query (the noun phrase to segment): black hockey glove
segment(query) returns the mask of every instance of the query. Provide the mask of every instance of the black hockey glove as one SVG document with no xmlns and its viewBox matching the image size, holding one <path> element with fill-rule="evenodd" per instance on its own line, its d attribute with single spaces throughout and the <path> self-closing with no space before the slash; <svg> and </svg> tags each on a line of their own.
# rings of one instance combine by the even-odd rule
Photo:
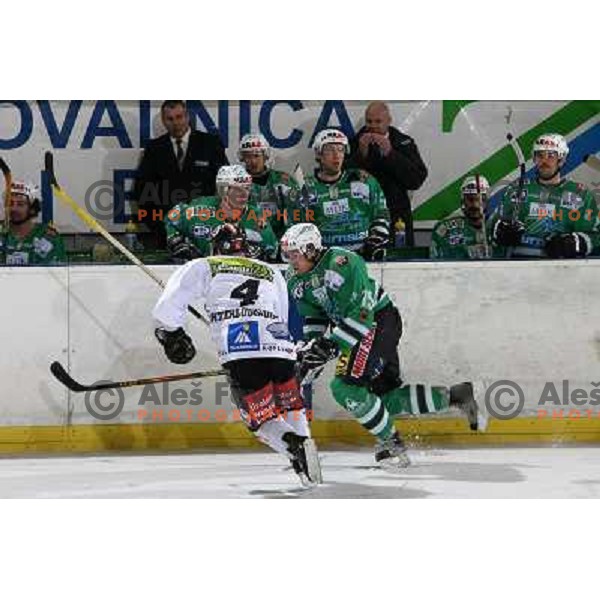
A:
<svg viewBox="0 0 600 600">
<path fill-rule="evenodd" d="M 156 328 L 155 335 L 158 341 L 163 345 L 166 356 L 172 362 L 176 364 L 185 364 L 191 361 L 196 354 L 196 351 L 191 338 L 181 327 L 174 331 L 169 331 L 163 328 Z"/>
<path fill-rule="evenodd" d="M 492 233 L 492 238 L 495 243 L 501 246 L 513 247 L 520 244 L 522 236 L 525 231 L 525 228 L 522 222 L 517 220 L 512 220 L 500 219 L 494 225 Z"/>
<path fill-rule="evenodd" d="M 387 220 L 383 219 L 377 219 L 372 222 L 368 232 L 368 236 L 364 243 L 361 253 L 365 260 L 371 261 L 384 260 L 386 253 L 386 248 L 389 242 L 390 237 L 389 224 Z"/>
<path fill-rule="evenodd" d="M 322 336 L 312 340 L 304 345 L 297 351 L 298 373 L 298 379 L 303 384 L 309 383 L 318 377 L 321 373 L 326 363 L 337 357 L 339 350 L 335 342 Z"/>
<path fill-rule="evenodd" d="M 167 247 L 173 259 L 185 262 L 199 257 L 199 251 L 183 237 L 178 235 L 167 240 Z"/>
<path fill-rule="evenodd" d="M 589 237 L 587 235 L 578 233 L 569 233 L 565 234 L 554 234 L 546 241 L 545 249 L 546 253 L 549 258 L 579 258 L 587 256 L 591 250 Z"/>
</svg>

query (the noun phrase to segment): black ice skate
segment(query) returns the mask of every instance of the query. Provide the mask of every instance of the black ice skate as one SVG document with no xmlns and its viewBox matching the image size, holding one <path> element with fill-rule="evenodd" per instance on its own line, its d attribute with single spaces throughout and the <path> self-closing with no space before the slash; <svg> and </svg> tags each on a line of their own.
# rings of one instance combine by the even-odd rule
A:
<svg viewBox="0 0 600 600">
<path fill-rule="evenodd" d="M 291 460 L 292 467 L 299 477 L 303 486 L 310 487 L 319 484 L 323 482 L 319 459 L 316 445 L 313 439 L 298 435 L 292 432 L 286 432 L 282 437 L 283 441 L 287 444 L 288 450 L 293 457 Z"/>
<path fill-rule="evenodd" d="M 466 414 L 471 431 L 485 431 L 487 424 L 487 416 L 480 410 L 474 397 L 473 384 L 469 382 L 465 382 L 450 387 L 450 394 L 449 407 L 456 407 Z"/>
<path fill-rule="evenodd" d="M 395 432 L 391 437 L 384 441 L 379 441 L 375 448 L 375 460 L 380 467 L 389 470 L 396 470 L 405 468 L 410 465 L 410 461 L 406 447 L 399 433 Z"/>
</svg>

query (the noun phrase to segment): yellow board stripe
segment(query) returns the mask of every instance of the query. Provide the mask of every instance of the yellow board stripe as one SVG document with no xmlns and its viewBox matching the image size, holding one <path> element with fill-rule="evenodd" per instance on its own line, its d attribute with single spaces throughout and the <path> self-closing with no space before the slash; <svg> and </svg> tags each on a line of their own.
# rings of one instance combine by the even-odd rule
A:
<svg viewBox="0 0 600 600">
<path fill-rule="evenodd" d="M 0 454 L 109 452 L 114 451 L 178 451 L 207 448 L 258 448 L 263 446 L 239 423 L 203 423 L 199 424 L 152 423 L 144 424 L 50 426 L 12 426 L 0 427 Z M 520 418 L 507 421 L 491 420 L 487 433 L 471 433 L 463 418 L 398 418 L 395 423 L 409 444 L 416 447 L 461 445 L 465 446 L 582 443 L 589 444 L 600 443 L 600 424 L 590 419 L 555 419 Z M 375 439 L 354 420 L 337 421 L 317 421 L 312 424 L 312 431 L 320 448 L 333 448 L 341 446 L 373 445 Z"/>
</svg>

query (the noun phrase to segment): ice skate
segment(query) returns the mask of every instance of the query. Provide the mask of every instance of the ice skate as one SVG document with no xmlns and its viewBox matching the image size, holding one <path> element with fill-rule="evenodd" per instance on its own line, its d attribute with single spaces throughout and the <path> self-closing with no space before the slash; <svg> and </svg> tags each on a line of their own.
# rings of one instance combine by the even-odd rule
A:
<svg viewBox="0 0 600 600">
<path fill-rule="evenodd" d="M 384 441 L 379 441 L 376 446 L 375 451 L 375 460 L 379 466 L 387 470 L 397 470 L 405 468 L 410 465 L 410 461 L 406 447 L 399 433 L 395 432 L 391 437 Z"/>
<path fill-rule="evenodd" d="M 473 384 L 469 382 L 464 382 L 450 387 L 450 396 L 449 407 L 456 407 L 466 414 L 471 431 L 485 431 L 487 424 L 487 416 L 479 407 L 474 396 Z"/>
<path fill-rule="evenodd" d="M 283 441 L 287 444 L 289 452 L 293 455 L 291 462 L 293 469 L 299 477 L 304 487 L 311 487 L 319 484 L 323 482 L 319 459 L 316 445 L 313 439 L 298 435 L 292 432 L 286 432 L 282 437 Z"/>
</svg>

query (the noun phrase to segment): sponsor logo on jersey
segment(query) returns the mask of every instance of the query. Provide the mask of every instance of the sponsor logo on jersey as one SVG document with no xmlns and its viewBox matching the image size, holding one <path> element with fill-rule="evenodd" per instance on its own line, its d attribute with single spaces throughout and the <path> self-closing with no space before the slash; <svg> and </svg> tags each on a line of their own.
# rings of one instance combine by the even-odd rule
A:
<svg viewBox="0 0 600 600">
<path fill-rule="evenodd" d="M 367 365 L 370 352 L 373 344 L 374 336 L 374 329 L 371 329 L 363 338 L 359 345 L 358 350 L 351 369 L 351 377 L 356 378 L 360 378 L 364 375 Z"/>
<path fill-rule="evenodd" d="M 238 274 L 265 280 L 269 281 L 273 281 L 274 274 L 273 269 L 269 266 L 249 258 L 237 257 L 208 257 L 207 260 L 211 270 L 211 274 L 213 277 L 221 273 L 225 273 Z"/>
<path fill-rule="evenodd" d="M 312 290 L 312 293 L 316 300 L 323 305 L 327 304 L 328 303 L 328 299 L 327 292 L 325 288 L 326 287 L 320 287 Z"/>
<path fill-rule="evenodd" d="M 339 266 L 345 266 L 349 262 L 347 257 L 345 256 L 340 255 L 335 257 L 335 263 Z"/>
<path fill-rule="evenodd" d="M 347 370 L 349 361 L 349 354 L 342 354 L 339 358 L 336 364 L 335 371 L 335 376 L 342 376 L 346 375 Z"/>
<path fill-rule="evenodd" d="M 465 239 L 464 235 L 455 233 L 454 235 L 450 235 L 448 239 L 448 243 L 451 245 L 457 245 L 462 244 L 465 240 Z"/>
<path fill-rule="evenodd" d="M 444 237 L 448 230 L 446 225 L 442 224 L 437 229 L 437 235 L 441 236 L 439 237 Z"/>
<path fill-rule="evenodd" d="M 549 217 L 551 220 L 555 212 L 555 205 L 551 203 L 547 203 L 531 202 L 529 206 L 529 216 L 541 219 Z"/>
<path fill-rule="evenodd" d="M 211 228 L 205 225 L 195 225 L 193 228 L 192 232 L 193 236 L 203 238 L 207 238 L 211 237 Z"/>
<path fill-rule="evenodd" d="M 275 339 L 279 339 L 290 340 L 291 338 L 288 326 L 285 322 L 275 322 L 267 325 L 266 329 Z"/>
<path fill-rule="evenodd" d="M 277 315 L 267 310 L 256 308 L 234 308 L 215 312 L 210 314 L 210 319 L 212 323 L 221 322 L 225 320 L 229 320 L 247 317 L 260 317 L 268 319 L 277 319 Z"/>
<path fill-rule="evenodd" d="M 293 288 L 292 293 L 292 295 L 294 299 L 299 300 L 304 296 L 304 292 L 305 282 L 300 282 Z"/>
<path fill-rule="evenodd" d="M 355 181 L 350 184 L 351 197 L 359 199 L 364 202 L 368 202 L 370 198 L 370 191 L 368 185 L 360 181 Z"/>
<path fill-rule="evenodd" d="M 44 238 L 34 238 L 33 247 L 36 253 L 41 256 L 44 257 L 50 253 L 54 246 L 50 241 Z"/>
<path fill-rule="evenodd" d="M 521 244 L 530 247 L 540 248 L 544 247 L 545 243 L 544 239 L 538 237 L 527 235 L 522 236 Z"/>
<path fill-rule="evenodd" d="M 323 211 L 326 216 L 333 216 L 342 214 L 350 211 L 349 203 L 347 198 L 343 198 L 339 200 L 334 200 L 328 201 L 323 203 Z"/>
<path fill-rule="evenodd" d="M 583 199 L 579 196 L 571 192 L 563 192 L 561 200 L 560 206 L 572 210 L 578 210 L 584 203 Z"/>
<path fill-rule="evenodd" d="M 250 321 L 252 322 L 235 323 L 228 326 L 227 340 L 228 342 L 228 351 L 232 352 L 255 351 L 260 349 L 258 321 Z"/>
<path fill-rule="evenodd" d="M 324 280 L 325 286 L 337 292 L 342 286 L 344 284 L 345 278 L 340 274 L 335 271 L 329 270 L 325 270 Z"/>
</svg>

